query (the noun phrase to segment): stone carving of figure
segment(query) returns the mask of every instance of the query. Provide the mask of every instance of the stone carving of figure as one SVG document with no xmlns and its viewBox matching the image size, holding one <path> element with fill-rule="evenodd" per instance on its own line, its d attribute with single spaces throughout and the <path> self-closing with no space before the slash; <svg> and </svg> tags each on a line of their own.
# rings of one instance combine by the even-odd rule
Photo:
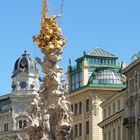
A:
<svg viewBox="0 0 140 140">
<path fill-rule="evenodd" d="M 31 125 L 34 126 L 39 126 L 39 117 L 40 109 L 38 101 L 39 102 L 36 98 L 34 98 L 32 103 L 31 104 L 31 110 L 29 118 L 31 122 Z"/>
<path fill-rule="evenodd" d="M 35 134 L 35 130 L 41 130 L 40 133 L 36 134 L 36 137 L 41 140 L 65 140 L 67 139 L 69 134 L 70 134 L 71 128 L 72 114 L 69 108 L 70 108 L 70 104 L 67 100 L 65 96 L 65 95 L 68 91 L 68 85 L 64 83 L 62 70 L 57 64 L 57 62 L 61 60 L 61 55 L 63 51 L 63 47 L 66 43 L 66 41 L 63 37 L 60 27 L 56 24 L 56 19 L 60 17 L 60 15 L 58 16 L 47 17 L 46 13 L 47 9 L 47 6 L 44 0 L 43 3 L 42 21 L 40 33 L 38 36 L 33 36 L 33 41 L 37 44 L 41 51 L 44 55 L 43 61 L 42 62 L 40 58 L 36 58 L 37 63 L 41 65 L 44 75 L 42 79 L 42 84 L 38 94 L 39 94 L 40 98 L 39 103 L 38 100 L 34 99 L 31 105 L 32 105 L 30 117 L 32 124 L 31 128 L 28 130 L 33 134 Z M 34 136 L 34 140 L 35 140 L 35 135 L 32 135 L 32 140 Z M 40 114 L 40 118 L 38 117 Z"/>
<path fill-rule="evenodd" d="M 97 96 L 95 96 L 95 97 L 92 101 L 92 103 L 93 115 L 97 116 L 99 111 L 99 107 L 98 100 L 99 100 Z"/>
</svg>

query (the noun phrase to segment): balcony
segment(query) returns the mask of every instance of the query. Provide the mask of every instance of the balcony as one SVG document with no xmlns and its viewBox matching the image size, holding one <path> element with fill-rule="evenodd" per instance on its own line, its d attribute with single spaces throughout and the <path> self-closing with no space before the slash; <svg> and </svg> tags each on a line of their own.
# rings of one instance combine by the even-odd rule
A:
<svg viewBox="0 0 140 140">
<path fill-rule="evenodd" d="M 123 124 L 125 127 L 129 127 L 135 125 L 135 116 L 130 117 L 124 118 Z"/>
</svg>

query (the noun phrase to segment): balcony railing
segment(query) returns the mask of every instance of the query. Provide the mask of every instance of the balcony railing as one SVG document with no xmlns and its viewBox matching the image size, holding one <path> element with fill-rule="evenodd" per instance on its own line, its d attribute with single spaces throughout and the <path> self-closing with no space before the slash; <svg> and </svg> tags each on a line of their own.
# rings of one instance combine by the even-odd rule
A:
<svg viewBox="0 0 140 140">
<path fill-rule="evenodd" d="M 130 117 L 124 118 L 123 125 L 127 127 L 135 125 L 135 116 Z"/>
</svg>

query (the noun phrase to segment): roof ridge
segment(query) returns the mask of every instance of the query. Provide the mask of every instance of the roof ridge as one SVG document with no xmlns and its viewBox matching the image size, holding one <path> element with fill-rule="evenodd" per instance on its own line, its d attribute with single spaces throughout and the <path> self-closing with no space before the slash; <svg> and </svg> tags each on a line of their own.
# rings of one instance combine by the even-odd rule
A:
<svg viewBox="0 0 140 140">
<path fill-rule="evenodd" d="M 106 57 L 115 57 L 117 56 L 101 48 L 97 47 L 95 48 L 94 48 L 90 51 L 86 53 L 89 55 L 95 56 Z"/>
</svg>

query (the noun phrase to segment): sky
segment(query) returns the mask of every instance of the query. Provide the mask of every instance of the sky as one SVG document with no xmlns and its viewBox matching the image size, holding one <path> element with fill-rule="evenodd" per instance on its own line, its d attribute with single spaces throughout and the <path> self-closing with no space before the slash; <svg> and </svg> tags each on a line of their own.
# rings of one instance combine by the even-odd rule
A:
<svg viewBox="0 0 140 140">
<path fill-rule="evenodd" d="M 63 14 L 61 24 L 62 31 L 65 37 L 68 41 L 67 45 L 64 49 L 63 58 L 60 64 L 64 69 L 64 73 L 66 73 L 69 60 L 69 57 L 72 61 L 72 64 L 75 65 L 75 59 L 83 55 L 84 51 L 88 52 L 94 48 L 97 47 L 104 49 L 113 54 L 119 57 L 119 61 L 123 61 L 128 64 L 131 62 L 132 55 L 140 51 L 140 7 L 140 0 L 64 0 Z M 32 36 L 38 34 L 40 29 L 41 14 L 42 4 L 42 0 L 0 0 L 0 65 L 0 95 L 12 92 L 11 91 L 11 77 L 15 62 L 21 55 L 26 49 L 33 59 L 35 56 L 41 57 L 43 56 L 40 51 L 32 40 Z M 59 14 L 60 12 L 61 0 L 48 0 L 49 6 L 49 14 Z"/>
</svg>

